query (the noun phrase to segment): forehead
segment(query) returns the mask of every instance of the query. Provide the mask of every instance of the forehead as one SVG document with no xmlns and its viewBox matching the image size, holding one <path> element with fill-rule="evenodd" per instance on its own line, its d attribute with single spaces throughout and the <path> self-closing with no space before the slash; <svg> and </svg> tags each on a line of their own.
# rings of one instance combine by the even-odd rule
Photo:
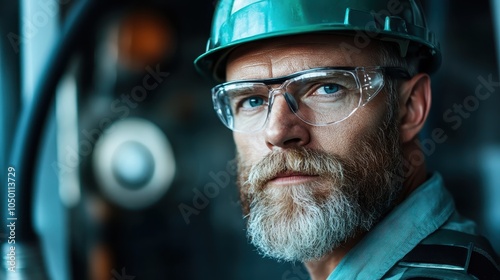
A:
<svg viewBox="0 0 500 280">
<path fill-rule="evenodd" d="M 380 64 L 378 52 L 380 48 L 380 44 L 375 41 L 366 46 L 356 47 L 356 42 L 353 37 L 328 34 L 311 34 L 296 36 L 284 37 L 246 44 L 238 47 L 229 55 L 227 63 L 226 74 L 228 81 L 246 79 L 259 79 L 285 76 L 298 71 L 319 67 L 350 66 L 354 67 L 359 66 L 371 66 Z"/>
</svg>

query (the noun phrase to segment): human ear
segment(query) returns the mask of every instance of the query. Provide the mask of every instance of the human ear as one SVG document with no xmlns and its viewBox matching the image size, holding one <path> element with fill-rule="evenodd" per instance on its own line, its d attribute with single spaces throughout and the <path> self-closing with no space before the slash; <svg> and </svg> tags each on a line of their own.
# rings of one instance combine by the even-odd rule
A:
<svg viewBox="0 0 500 280">
<path fill-rule="evenodd" d="M 420 73 L 405 82 L 404 81 L 400 88 L 400 115 L 399 113 L 401 140 L 404 144 L 414 139 L 423 127 L 427 118 L 431 105 L 431 81 L 429 76 L 424 73 Z"/>
</svg>

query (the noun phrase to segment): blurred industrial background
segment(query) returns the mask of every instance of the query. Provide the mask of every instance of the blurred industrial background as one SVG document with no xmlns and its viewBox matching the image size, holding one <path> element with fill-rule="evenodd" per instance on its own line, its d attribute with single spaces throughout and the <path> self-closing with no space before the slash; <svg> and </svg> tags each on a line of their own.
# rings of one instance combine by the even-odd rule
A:
<svg viewBox="0 0 500 280">
<path fill-rule="evenodd" d="M 167 0 L 110 1 L 95 5 L 99 9 L 75 37 L 77 42 L 68 55 L 39 143 L 41 147 L 35 166 L 34 188 L 31 193 L 34 230 L 39 237 L 43 264 L 50 279 L 308 279 L 302 264 L 279 263 L 262 257 L 247 243 L 235 182 L 234 148 L 230 131 L 220 124 L 213 111 L 209 90 L 212 84 L 194 71 L 193 60 L 205 50 L 215 0 Z M 500 252 L 500 79 L 498 70 L 500 43 L 500 0 L 438 1 L 422 1 L 430 26 L 440 40 L 443 54 L 443 66 L 433 77 L 433 110 L 421 139 L 430 169 L 441 172 L 462 214 L 477 221 L 484 234 L 490 238 L 496 250 Z M 4 182 L 20 114 L 33 100 L 33 95 L 53 56 L 64 29 L 83 0 L 0 0 L 0 147 L 1 177 Z M 434 141 L 432 135 L 437 129 L 446 140 Z M 0 234 L 3 243 L 6 239 L 6 229 L 2 226 Z"/>
</svg>

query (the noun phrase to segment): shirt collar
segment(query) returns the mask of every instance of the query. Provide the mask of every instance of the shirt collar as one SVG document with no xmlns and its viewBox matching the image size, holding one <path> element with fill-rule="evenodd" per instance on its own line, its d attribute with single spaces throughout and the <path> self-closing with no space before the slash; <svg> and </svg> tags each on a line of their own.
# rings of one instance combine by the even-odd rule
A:
<svg viewBox="0 0 500 280">
<path fill-rule="evenodd" d="M 427 181 L 412 192 L 409 197 L 397 206 L 366 235 L 342 260 L 326 280 L 341 279 L 379 279 L 414 247 L 427 236 L 443 225 L 453 212 L 455 208 L 451 194 L 445 188 L 440 174 L 435 173 Z"/>
</svg>

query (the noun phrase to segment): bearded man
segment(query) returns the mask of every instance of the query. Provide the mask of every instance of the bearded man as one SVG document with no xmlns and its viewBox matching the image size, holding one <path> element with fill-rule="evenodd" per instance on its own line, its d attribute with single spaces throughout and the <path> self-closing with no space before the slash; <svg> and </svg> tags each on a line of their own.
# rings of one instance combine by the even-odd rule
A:
<svg viewBox="0 0 500 280">
<path fill-rule="evenodd" d="M 257 1 L 230 0 L 218 2 L 207 52 L 194 62 L 199 71 L 223 82 L 212 89 L 214 107 L 222 122 L 233 131 L 237 150 L 241 199 L 244 214 L 248 221 L 248 237 L 263 255 L 281 260 L 304 262 L 312 279 L 405 279 L 413 277 L 468 279 L 495 277 L 500 274 L 494 255 L 487 241 L 478 236 L 475 224 L 459 215 L 439 173 L 427 171 L 423 154 L 419 147 L 418 136 L 427 118 L 431 103 L 431 79 L 429 74 L 438 68 L 441 54 L 433 34 L 427 28 L 419 4 L 413 0 L 345 1 Z"/>
</svg>

